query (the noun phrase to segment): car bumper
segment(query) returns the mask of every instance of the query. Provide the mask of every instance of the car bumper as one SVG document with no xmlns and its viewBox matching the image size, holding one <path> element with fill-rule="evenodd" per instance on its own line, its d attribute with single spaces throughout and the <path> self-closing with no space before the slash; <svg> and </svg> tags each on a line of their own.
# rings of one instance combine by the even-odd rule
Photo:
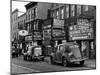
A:
<svg viewBox="0 0 100 75">
<path fill-rule="evenodd" d="M 31 58 L 40 60 L 44 59 L 44 56 L 34 56 Z"/>
<path fill-rule="evenodd" d="M 87 58 L 79 58 L 81 59 L 76 59 L 70 60 L 71 63 L 76 62 L 78 62 L 83 61 L 89 59 Z"/>
</svg>

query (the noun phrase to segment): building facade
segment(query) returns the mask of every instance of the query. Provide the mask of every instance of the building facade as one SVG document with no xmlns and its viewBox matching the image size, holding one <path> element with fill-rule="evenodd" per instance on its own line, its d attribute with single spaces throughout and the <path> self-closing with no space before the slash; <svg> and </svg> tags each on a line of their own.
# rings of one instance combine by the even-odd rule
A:
<svg viewBox="0 0 100 75">
<path fill-rule="evenodd" d="M 11 14 L 11 40 L 13 41 L 18 40 L 18 9 L 15 9 Z"/>
<path fill-rule="evenodd" d="M 32 40 L 32 44 L 37 45 L 42 45 L 42 28 L 43 20 L 48 18 L 48 9 L 50 9 L 50 4 L 46 3 L 32 2 L 28 3 L 30 4 L 25 5 L 26 9 L 26 29 L 29 33 L 29 36 L 26 37 L 26 40 L 31 42 Z"/>
<path fill-rule="evenodd" d="M 18 32 L 24 30 L 25 30 L 26 17 L 26 13 L 23 14 L 19 16 L 18 17 Z M 24 36 L 22 36 L 18 34 L 18 41 L 19 47 L 20 49 L 25 48 L 25 42 L 24 44 L 25 39 Z"/>
<path fill-rule="evenodd" d="M 96 40 L 95 35 L 95 30 L 96 26 L 95 28 L 96 25 L 95 18 L 96 20 L 95 15 L 96 13 L 95 6 L 82 5 L 68 4 L 54 4 L 56 3 L 52 4 L 51 11 L 51 17 L 54 19 L 60 20 L 64 20 L 64 27 L 65 35 L 66 39 L 65 40 L 62 36 L 62 39 L 58 39 L 58 41 L 56 36 L 56 41 L 54 42 L 58 44 L 60 43 L 67 42 L 65 41 L 69 42 L 72 41 L 78 43 L 80 45 L 80 49 L 83 51 L 85 50 L 84 54 L 88 55 L 86 56 L 90 58 L 95 58 L 95 38 Z M 56 34 L 58 34 L 57 32 Z"/>
</svg>

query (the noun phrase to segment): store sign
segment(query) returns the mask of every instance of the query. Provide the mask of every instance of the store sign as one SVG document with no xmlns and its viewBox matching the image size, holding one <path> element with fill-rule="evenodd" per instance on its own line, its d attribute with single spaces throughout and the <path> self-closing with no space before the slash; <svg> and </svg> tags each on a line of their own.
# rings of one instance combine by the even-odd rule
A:
<svg viewBox="0 0 100 75">
<path fill-rule="evenodd" d="M 78 20 L 80 21 L 76 24 L 78 25 L 70 26 L 69 29 L 69 37 L 70 35 L 69 39 L 72 40 L 76 40 L 89 39 L 93 39 L 93 28 L 92 23 L 87 22 L 87 20 L 83 20 L 83 23 L 82 20 Z M 86 21 L 86 22 L 85 23 L 85 21 Z"/>
<path fill-rule="evenodd" d="M 54 29 L 53 32 L 53 37 L 60 36 L 65 36 L 65 31 L 63 30 Z"/>
<path fill-rule="evenodd" d="M 59 36 L 57 37 L 53 37 L 53 40 L 65 40 L 66 39 L 65 36 L 61 37 L 63 36 Z"/>
<path fill-rule="evenodd" d="M 43 31 L 43 36 L 44 40 L 50 40 L 51 38 L 51 29 L 48 29 Z"/>
<path fill-rule="evenodd" d="M 47 26 L 43 26 L 43 29 L 51 28 L 51 25 L 45 25 Z"/>
<path fill-rule="evenodd" d="M 25 36 L 28 35 L 28 31 L 24 30 L 21 30 L 17 33 L 21 36 Z"/>
<path fill-rule="evenodd" d="M 41 33 L 39 32 L 34 32 L 33 39 L 36 40 L 42 40 Z"/>
<path fill-rule="evenodd" d="M 53 25 L 64 26 L 64 20 L 62 20 L 54 19 L 53 24 Z"/>
<path fill-rule="evenodd" d="M 32 41 L 32 36 L 26 36 L 25 39 L 27 41 Z"/>
</svg>

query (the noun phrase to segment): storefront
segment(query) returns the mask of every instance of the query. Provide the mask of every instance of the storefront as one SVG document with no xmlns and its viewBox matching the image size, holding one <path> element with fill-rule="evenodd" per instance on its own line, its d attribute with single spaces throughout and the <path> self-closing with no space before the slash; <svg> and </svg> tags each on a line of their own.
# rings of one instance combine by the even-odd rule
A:
<svg viewBox="0 0 100 75">
<path fill-rule="evenodd" d="M 55 45 L 61 44 L 63 40 L 67 39 L 65 38 L 65 34 L 64 25 L 64 20 L 53 19 L 52 34 L 52 38 L 55 42 Z"/>
<path fill-rule="evenodd" d="M 48 19 L 50 20 L 45 20 L 43 26 L 42 30 L 43 28 L 43 44 L 47 47 L 55 48 L 53 47 L 55 46 L 62 43 L 63 40 L 65 40 L 65 36 L 64 25 L 64 20 L 52 19 Z M 47 50 L 48 51 L 44 51 L 48 53 L 46 54 L 50 54 L 50 50 L 48 50 L 49 49 L 51 48 L 47 48 Z M 52 48 L 52 50 L 53 50 L 53 49 Z"/>
<path fill-rule="evenodd" d="M 85 18 L 83 19 L 84 18 L 81 18 L 77 19 L 77 24 L 75 25 L 69 26 L 69 40 L 72 41 L 76 41 L 80 46 L 81 51 L 84 51 L 84 55 L 88 57 L 89 58 L 95 58 L 95 44 L 94 46 L 95 40 L 94 35 L 93 22 L 92 22 Z"/>
</svg>

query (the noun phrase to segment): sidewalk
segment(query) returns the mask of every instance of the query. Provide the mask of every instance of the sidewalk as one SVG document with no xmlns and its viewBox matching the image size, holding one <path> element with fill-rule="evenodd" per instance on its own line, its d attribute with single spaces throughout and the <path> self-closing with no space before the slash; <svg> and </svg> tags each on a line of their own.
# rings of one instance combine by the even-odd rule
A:
<svg viewBox="0 0 100 75">
<path fill-rule="evenodd" d="M 96 60 L 94 59 L 90 59 L 85 61 L 85 66 L 93 68 L 96 68 Z M 50 64 L 50 57 L 45 57 L 44 61 Z"/>
<path fill-rule="evenodd" d="M 94 59 L 88 59 L 90 60 L 86 60 L 85 63 L 85 64 L 87 67 L 96 68 L 96 60 Z"/>
</svg>

